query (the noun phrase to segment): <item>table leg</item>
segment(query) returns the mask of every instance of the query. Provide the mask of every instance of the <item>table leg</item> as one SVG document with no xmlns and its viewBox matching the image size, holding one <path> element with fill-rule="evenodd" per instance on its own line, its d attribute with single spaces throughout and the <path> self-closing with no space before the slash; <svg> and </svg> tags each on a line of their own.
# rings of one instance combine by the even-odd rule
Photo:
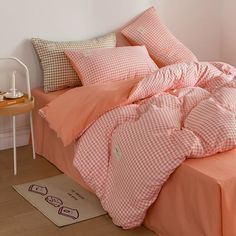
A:
<svg viewBox="0 0 236 236">
<path fill-rule="evenodd" d="M 35 153 L 34 137 L 33 123 L 32 116 L 32 112 L 30 112 L 30 120 L 31 134 L 32 149 L 33 153 L 33 159 L 35 159 L 36 158 Z"/>
<path fill-rule="evenodd" d="M 14 162 L 14 175 L 18 174 L 17 173 L 17 167 L 16 152 L 16 131 L 15 120 L 15 116 L 13 116 L 13 148 Z"/>
</svg>

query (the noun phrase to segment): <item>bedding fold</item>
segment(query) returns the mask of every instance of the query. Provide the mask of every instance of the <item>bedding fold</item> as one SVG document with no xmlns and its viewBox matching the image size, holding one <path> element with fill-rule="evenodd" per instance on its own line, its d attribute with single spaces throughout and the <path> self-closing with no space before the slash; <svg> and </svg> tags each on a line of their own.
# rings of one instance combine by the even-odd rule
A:
<svg viewBox="0 0 236 236">
<path fill-rule="evenodd" d="M 100 85 L 100 84 L 84 86 L 80 87 L 74 88 L 61 95 L 44 107 L 39 111 L 41 116 L 45 118 L 49 125 L 57 134 L 57 136 L 61 138 L 64 146 L 68 146 L 71 143 L 77 138 L 101 115 L 105 112 L 115 107 L 127 104 L 129 95 L 134 85 L 138 83 L 138 80 L 128 80 L 126 81 L 122 81 L 110 82 Z"/>
<path fill-rule="evenodd" d="M 41 116 L 45 118 L 49 125 L 57 134 L 57 136 L 61 138 L 65 147 L 81 136 L 84 131 L 99 117 L 106 112 L 116 107 L 132 103 L 154 95 L 163 91 L 169 91 L 180 88 L 195 86 L 198 82 L 198 86 L 205 86 L 209 88 L 218 84 L 220 84 L 220 80 L 229 80 L 235 72 L 235 68 L 227 64 L 221 63 L 216 63 L 221 70 L 215 66 L 206 62 L 202 63 L 196 62 L 191 63 L 182 63 L 164 67 L 158 70 L 150 76 L 146 78 L 137 80 L 133 80 L 117 81 L 74 88 L 63 94 L 40 110 Z M 214 77 L 214 80 L 207 81 L 210 77 Z"/>
</svg>

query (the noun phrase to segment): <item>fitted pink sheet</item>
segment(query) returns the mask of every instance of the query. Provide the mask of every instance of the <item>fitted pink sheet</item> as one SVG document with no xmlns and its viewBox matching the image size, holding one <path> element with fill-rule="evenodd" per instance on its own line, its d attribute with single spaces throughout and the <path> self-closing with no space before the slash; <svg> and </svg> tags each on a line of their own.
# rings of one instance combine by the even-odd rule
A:
<svg viewBox="0 0 236 236">
<path fill-rule="evenodd" d="M 57 138 L 56 133 L 48 127 L 47 123 L 38 115 L 38 110 L 47 104 L 55 98 L 70 89 L 61 90 L 54 92 L 44 93 L 42 88 L 37 88 L 32 90 L 32 94 L 35 99 L 35 107 L 33 111 L 33 117 L 35 136 L 35 145 L 36 153 L 44 157 L 57 167 L 60 170 L 65 173 L 76 181 L 81 185 L 87 189 L 89 189 L 81 178 L 80 174 L 76 168 L 72 164 L 73 159 L 74 155 L 74 145 L 72 144 L 66 147 L 62 143 L 61 139 Z"/>
<path fill-rule="evenodd" d="M 202 159 L 185 161 L 171 176 L 162 189 L 158 198 L 150 208 L 147 213 L 144 224 L 160 236 L 202 236 L 232 236 L 236 235 L 236 149 L 230 151 Z M 43 156 L 65 173 L 71 177 L 84 187 L 88 188 L 82 179 L 79 173 L 72 164 L 73 155 L 73 144 L 65 148 L 62 144 L 61 140 L 57 138 L 55 133 L 50 129 L 45 121 L 38 115 L 37 111 L 56 97 L 66 91 L 65 90 L 44 94 L 42 89 L 34 89 L 32 92 L 36 102 L 33 116 L 35 128 L 36 152 Z"/>
</svg>

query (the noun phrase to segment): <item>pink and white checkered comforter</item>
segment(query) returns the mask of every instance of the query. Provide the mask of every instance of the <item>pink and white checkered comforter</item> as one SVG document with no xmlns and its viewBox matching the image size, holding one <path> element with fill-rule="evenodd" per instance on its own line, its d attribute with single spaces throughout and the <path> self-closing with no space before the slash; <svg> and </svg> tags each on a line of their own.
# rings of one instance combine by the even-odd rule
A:
<svg viewBox="0 0 236 236">
<path fill-rule="evenodd" d="M 142 80 L 134 88 L 128 99 L 131 104 L 116 108 L 104 114 L 94 122 L 78 140 L 76 146 L 74 164 L 90 187 L 94 190 L 116 225 L 128 228 L 136 227 L 142 223 L 148 208 L 156 199 L 163 185 L 173 171 L 187 158 L 197 158 L 204 157 L 231 149 L 236 145 L 236 72 L 235 68 L 223 63 L 183 63 L 162 68 L 151 76 Z"/>
</svg>

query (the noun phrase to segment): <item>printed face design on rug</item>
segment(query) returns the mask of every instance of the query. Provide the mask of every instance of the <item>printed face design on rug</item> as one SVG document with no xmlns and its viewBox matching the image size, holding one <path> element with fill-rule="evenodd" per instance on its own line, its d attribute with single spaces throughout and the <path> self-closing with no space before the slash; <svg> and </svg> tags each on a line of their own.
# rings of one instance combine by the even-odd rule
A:
<svg viewBox="0 0 236 236">
<path fill-rule="evenodd" d="M 36 193 L 44 196 L 45 195 L 49 192 L 48 191 L 47 187 L 33 184 L 29 186 L 28 191 Z"/>
<path fill-rule="evenodd" d="M 50 204 L 55 207 L 61 207 L 59 206 L 63 205 L 63 203 L 61 199 L 57 197 L 53 196 L 48 196 L 45 198 L 45 202 L 46 201 Z"/>
<path fill-rule="evenodd" d="M 45 197 L 45 201 L 51 205 L 55 207 L 59 207 L 58 214 L 65 217 L 68 217 L 74 220 L 79 218 L 79 213 L 77 209 L 70 208 L 65 206 L 63 206 L 63 201 L 59 198 L 54 196 L 48 195 L 50 196 Z M 48 189 L 47 187 L 34 184 L 33 184 L 29 186 L 28 191 L 31 192 L 44 196 L 48 194 Z"/>
<path fill-rule="evenodd" d="M 64 206 L 60 208 L 59 207 L 58 214 L 61 215 L 72 218 L 73 220 L 74 218 L 74 220 L 79 218 L 79 211 L 78 213 L 77 209 L 74 209 L 67 207 Z"/>
</svg>

